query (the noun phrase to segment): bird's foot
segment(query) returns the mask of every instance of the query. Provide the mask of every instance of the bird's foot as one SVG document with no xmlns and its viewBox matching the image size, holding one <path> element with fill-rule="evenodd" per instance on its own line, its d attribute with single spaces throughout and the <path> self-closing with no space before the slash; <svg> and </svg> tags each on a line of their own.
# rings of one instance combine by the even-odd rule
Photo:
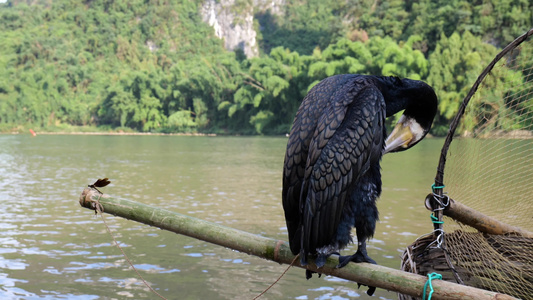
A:
<svg viewBox="0 0 533 300">
<path fill-rule="evenodd" d="M 356 263 L 365 262 L 375 264 L 377 263 L 372 259 L 365 253 L 361 252 L 363 251 L 358 250 L 356 253 L 350 256 L 339 256 L 339 264 L 335 267 L 337 268 L 341 268 L 345 266 L 351 261 Z"/>
<path fill-rule="evenodd" d="M 339 253 L 338 252 L 334 252 L 332 253 L 326 254 L 320 253 L 316 256 L 315 263 L 316 267 L 319 268 L 323 267 L 324 266 L 326 262 L 328 257 L 334 254 L 339 255 Z M 318 273 L 319 278 L 320 278 L 322 274 L 320 273 L 308 270 L 306 270 L 306 279 L 308 279 L 312 278 L 312 274 L 317 273 Z"/>
<path fill-rule="evenodd" d="M 350 256 L 339 256 L 339 264 L 335 267 L 340 268 L 341 268 L 345 266 L 351 261 L 355 262 L 356 263 L 365 262 L 375 264 L 377 263 L 367 255 L 365 250 L 364 253 L 362 251 L 358 250 L 356 253 Z M 375 293 L 376 287 L 368 286 L 367 295 L 371 296 Z M 364 284 L 356 283 L 358 284 L 358 288 Z"/>
<path fill-rule="evenodd" d="M 300 259 L 300 265 L 302 266 L 306 266 L 308 264 L 306 255 L 305 255 L 301 253 L 300 256 L 301 256 Z"/>
<path fill-rule="evenodd" d="M 374 293 L 376 289 L 376 287 L 370 286 L 368 286 L 367 295 L 372 296 Z M 357 282 L 358 286 L 358 290 L 359 289 L 361 285 L 366 286 L 366 285 L 358 283 Z"/>
<path fill-rule="evenodd" d="M 320 273 L 308 270 L 306 270 L 306 279 L 308 280 L 313 277 L 311 276 L 314 274 L 318 274 L 319 279 L 320 278 L 322 274 Z"/>
<path fill-rule="evenodd" d="M 320 268 L 324 266 L 326 262 L 328 257 L 334 254 L 339 255 L 341 255 L 337 252 L 331 252 L 333 253 L 322 254 L 324 253 L 319 253 L 316 258 L 315 260 L 315 264 L 317 268 Z"/>
</svg>

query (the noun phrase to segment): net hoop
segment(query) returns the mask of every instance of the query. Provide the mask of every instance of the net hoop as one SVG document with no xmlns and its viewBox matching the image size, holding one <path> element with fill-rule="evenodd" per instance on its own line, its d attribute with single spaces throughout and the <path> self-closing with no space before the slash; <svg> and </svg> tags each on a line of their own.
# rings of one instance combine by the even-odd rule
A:
<svg viewBox="0 0 533 300">
<path fill-rule="evenodd" d="M 480 85 L 493 68 L 502 58 L 521 44 L 533 35 L 533 28 L 531 28 L 508 45 L 492 60 L 478 77 L 461 104 L 456 115 L 450 124 L 450 127 L 441 151 L 438 167 L 433 186 L 444 187 L 444 171 L 448 150 L 455 134 L 456 129 L 461 119 L 470 100 L 477 90 Z M 442 225 L 441 221 L 443 216 L 442 211 L 443 207 L 437 201 L 433 201 L 431 204 L 435 211 L 435 216 L 439 222 L 434 222 L 434 230 L 442 230 Z M 434 193 L 438 197 L 443 197 L 443 188 L 434 189 Z"/>
</svg>

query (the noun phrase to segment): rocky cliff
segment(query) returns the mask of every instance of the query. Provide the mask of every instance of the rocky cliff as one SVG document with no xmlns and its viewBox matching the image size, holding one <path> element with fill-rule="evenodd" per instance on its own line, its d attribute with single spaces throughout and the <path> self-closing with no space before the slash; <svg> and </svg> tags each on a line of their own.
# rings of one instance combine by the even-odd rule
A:
<svg viewBox="0 0 533 300">
<path fill-rule="evenodd" d="M 206 0 L 201 7 L 201 14 L 204 21 L 214 28 L 216 36 L 224 40 L 226 49 L 231 50 L 241 49 L 248 58 L 256 56 L 259 54 L 256 38 L 257 34 L 254 28 L 254 15 L 269 10 L 273 14 L 281 14 L 283 5 L 285 0 Z"/>
</svg>

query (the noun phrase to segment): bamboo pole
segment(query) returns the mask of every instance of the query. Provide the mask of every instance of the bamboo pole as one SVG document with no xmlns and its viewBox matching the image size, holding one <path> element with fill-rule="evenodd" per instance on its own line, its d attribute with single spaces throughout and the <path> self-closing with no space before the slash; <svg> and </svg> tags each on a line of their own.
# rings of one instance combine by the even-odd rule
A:
<svg viewBox="0 0 533 300">
<path fill-rule="evenodd" d="M 183 215 L 163 209 L 124 199 L 114 198 L 105 194 L 101 195 L 95 189 L 85 188 L 80 197 L 79 201 L 81 206 L 93 210 L 98 206 L 103 208 L 103 212 L 198 239 L 282 264 L 291 264 L 294 259 L 287 242 L 268 238 Z M 338 262 L 338 257 L 331 256 L 324 267 L 317 269 L 312 259 L 306 267 L 300 266 L 298 259 L 294 264 L 294 266 L 311 270 L 360 283 L 365 285 L 377 287 L 416 297 L 421 297 L 427 277 L 368 263 L 350 263 L 345 267 L 339 269 L 335 267 Z M 432 299 L 488 300 L 489 299 L 508 300 L 517 298 L 506 295 L 435 279 L 432 283 L 434 290 Z"/>
<path fill-rule="evenodd" d="M 528 231 L 521 228 L 509 225 L 498 220 L 483 214 L 459 202 L 449 198 L 449 204 L 444 209 L 443 213 L 457 221 L 470 226 L 484 233 L 499 235 L 508 234 L 516 234 L 533 239 L 533 232 Z M 433 194 L 429 194 L 426 198 L 425 204 L 428 210 L 433 210 L 431 207 L 431 199 L 433 199 Z"/>
</svg>

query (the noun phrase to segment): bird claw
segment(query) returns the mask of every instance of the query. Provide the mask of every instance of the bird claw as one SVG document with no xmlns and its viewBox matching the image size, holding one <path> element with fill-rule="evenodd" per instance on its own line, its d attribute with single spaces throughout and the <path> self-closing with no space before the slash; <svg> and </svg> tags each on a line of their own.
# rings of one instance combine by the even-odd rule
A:
<svg viewBox="0 0 533 300">
<path fill-rule="evenodd" d="M 315 264 L 317 268 L 320 268 L 324 266 L 326 262 L 326 260 L 328 256 L 326 255 L 318 255 L 315 261 Z"/>
<path fill-rule="evenodd" d="M 370 257 L 359 250 L 356 253 L 350 256 L 339 256 L 339 264 L 335 267 L 337 268 L 341 268 L 345 266 L 351 261 L 358 263 L 365 262 L 373 264 L 378 264 L 374 260 L 370 258 Z"/>
<path fill-rule="evenodd" d="M 375 264 L 377 263 L 367 255 L 364 253 L 358 250 L 356 253 L 350 256 L 339 256 L 339 264 L 335 267 L 337 268 L 341 268 L 345 266 L 351 261 L 355 262 L 356 263 L 365 262 Z M 370 286 L 368 286 L 367 295 L 371 296 L 375 293 L 376 287 Z M 367 286 L 366 285 L 359 283 L 357 283 L 359 289 L 361 285 Z"/>
<path fill-rule="evenodd" d="M 367 293 L 368 296 L 372 296 L 374 293 L 376 289 L 376 287 L 370 286 L 368 286 L 368 289 L 366 293 Z M 366 286 L 368 285 L 360 284 L 362 283 L 357 283 L 358 287 L 358 289 L 359 289 L 361 285 Z"/>
<path fill-rule="evenodd" d="M 374 293 L 376 289 L 376 287 L 370 286 L 369 287 L 367 291 L 367 295 L 370 296 L 372 296 Z"/>
<path fill-rule="evenodd" d="M 312 279 L 312 274 L 315 273 L 309 270 L 306 270 L 306 278 L 308 281 L 311 277 Z"/>
<path fill-rule="evenodd" d="M 339 256 L 339 264 L 335 267 L 338 268 L 342 268 L 346 266 L 351 260 L 352 256 Z"/>
<path fill-rule="evenodd" d="M 338 252 L 331 252 L 333 253 L 325 254 L 318 254 L 316 259 L 315 260 L 315 264 L 317 268 L 321 268 L 322 267 L 326 264 L 327 258 L 334 254 L 336 255 L 340 255 L 340 253 Z"/>
<path fill-rule="evenodd" d="M 317 273 L 319 278 L 321 278 L 321 275 L 323 274 L 320 273 L 308 270 L 306 270 L 306 278 L 307 280 L 311 279 L 313 274 L 316 273 Z"/>
</svg>

